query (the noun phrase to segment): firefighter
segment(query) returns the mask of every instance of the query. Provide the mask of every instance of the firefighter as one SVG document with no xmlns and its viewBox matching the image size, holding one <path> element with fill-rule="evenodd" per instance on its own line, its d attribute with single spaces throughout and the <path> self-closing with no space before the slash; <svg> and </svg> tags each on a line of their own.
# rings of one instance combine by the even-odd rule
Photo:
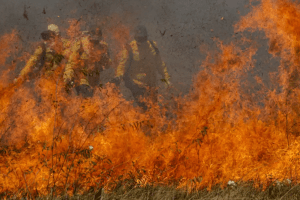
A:
<svg viewBox="0 0 300 200">
<path fill-rule="evenodd" d="M 147 109 L 146 104 L 138 99 L 142 96 L 149 97 L 155 102 L 157 101 L 156 80 L 156 72 L 158 72 L 162 77 L 161 81 L 165 82 L 167 86 L 170 84 L 169 77 L 165 63 L 161 60 L 160 53 L 157 46 L 156 42 L 149 40 L 148 39 L 147 29 L 144 26 L 140 25 L 135 28 L 134 33 L 134 40 L 129 43 L 125 47 L 122 52 L 122 56 L 120 60 L 117 68 L 117 72 L 116 77 L 113 81 L 114 83 L 119 84 L 122 78 L 124 82 L 126 87 L 130 89 L 132 93 L 136 103 L 145 110 Z"/>
<path fill-rule="evenodd" d="M 107 43 L 102 40 L 102 30 L 98 27 L 91 27 L 89 31 L 82 32 L 82 36 L 77 39 L 74 43 L 71 48 L 71 54 L 68 62 L 65 69 L 64 76 L 64 81 L 66 85 L 66 91 L 70 92 L 74 86 L 76 94 L 85 97 L 91 97 L 93 94 L 93 89 L 100 86 L 100 74 L 103 70 L 108 69 L 111 65 L 111 60 L 109 56 L 108 47 Z"/>
<path fill-rule="evenodd" d="M 31 79 L 41 73 L 52 74 L 61 62 L 66 55 L 66 50 L 68 47 L 68 40 L 61 38 L 60 33 L 58 26 L 54 24 L 50 24 L 48 27 L 48 30 L 41 33 L 42 40 L 43 40 L 37 48 L 34 53 L 30 58 L 23 69 L 21 71 L 18 77 L 13 81 L 17 82 L 20 81 L 24 81 L 26 77 Z"/>
<path fill-rule="evenodd" d="M 23 69 L 21 71 L 19 75 L 15 80 L 15 82 L 22 81 L 23 81 L 27 78 L 30 80 L 42 74 L 50 74 L 54 72 L 54 71 L 59 65 L 64 57 L 63 54 L 62 49 L 58 49 L 57 46 L 57 42 L 56 33 L 52 31 L 48 30 L 41 33 L 41 34 L 43 41 L 37 48 L 34 53 L 30 58 Z"/>
</svg>

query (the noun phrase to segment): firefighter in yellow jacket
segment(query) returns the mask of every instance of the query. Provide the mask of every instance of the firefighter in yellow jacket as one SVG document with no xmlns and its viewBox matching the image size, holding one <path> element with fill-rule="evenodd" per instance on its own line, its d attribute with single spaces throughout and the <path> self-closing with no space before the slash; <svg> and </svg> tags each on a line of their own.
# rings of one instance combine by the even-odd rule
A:
<svg viewBox="0 0 300 200">
<path fill-rule="evenodd" d="M 110 67 L 111 63 L 111 60 L 109 56 L 107 43 L 102 40 L 102 30 L 98 27 L 92 27 L 90 31 L 84 32 L 83 31 L 82 36 L 78 37 L 71 46 L 71 53 L 67 64 L 65 70 L 63 78 L 66 85 L 66 91 L 70 92 L 74 87 L 76 94 L 85 97 L 91 97 L 93 94 L 93 88 L 100 86 L 100 72 Z"/>
<path fill-rule="evenodd" d="M 130 89 L 137 104 L 145 110 L 148 108 L 144 103 L 139 100 L 140 96 L 145 96 L 150 95 L 153 101 L 157 101 L 156 82 L 156 72 L 158 72 L 162 77 L 161 81 L 165 82 L 166 86 L 170 84 L 169 80 L 169 76 L 164 62 L 162 61 L 156 42 L 149 40 L 148 39 L 147 29 L 144 26 L 140 25 L 135 28 L 135 32 L 134 39 L 136 40 L 131 41 L 129 45 L 126 45 L 122 52 L 122 56 L 118 65 L 116 77 L 114 81 L 118 85 L 122 77 L 126 87 Z"/>
<path fill-rule="evenodd" d="M 21 71 L 19 75 L 15 80 L 15 82 L 22 81 L 27 78 L 32 79 L 42 74 L 52 74 L 61 62 L 65 56 L 65 52 L 68 47 L 67 40 L 61 38 L 58 26 L 54 24 L 50 24 L 47 31 L 42 32 L 41 35 L 43 40 L 37 48 L 34 53 L 27 62 L 25 66 Z"/>
</svg>

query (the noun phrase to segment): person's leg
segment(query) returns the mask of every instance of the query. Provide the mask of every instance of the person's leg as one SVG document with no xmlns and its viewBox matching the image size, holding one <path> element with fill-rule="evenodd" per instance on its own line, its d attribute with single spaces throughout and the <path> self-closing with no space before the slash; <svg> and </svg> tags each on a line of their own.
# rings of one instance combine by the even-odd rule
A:
<svg viewBox="0 0 300 200">
<path fill-rule="evenodd" d="M 153 103 L 157 103 L 158 101 L 158 92 L 156 88 L 155 87 L 151 87 L 150 89 L 149 87 L 149 94 L 151 99 Z"/>
<path fill-rule="evenodd" d="M 146 89 L 138 87 L 139 86 L 135 86 L 130 88 L 136 103 L 137 103 L 139 107 L 143 108 L 144 112 L 145 111 L 147 110 L 147 106 L 146 103 L 141 100 L 141 97 L 142 99 L 145 95 L 146 91 Z"/>
<path fill-rule="evenodd" d="M 133 93 L 133 96 L 135 100 L 135 101 L 138 105 L 139 107 L 143 108 L 143 109 L 145 112 L 148 108 L 146 104 L 146 103 L 141 101 L 141 98 L 143 98 L 143 95 L 140 95 L 135 93 L 134 95 Z"/>
<path fill-rule="evenodd" d="M 93 96 L 93 89 L 88 85 L 83 84 L 81 85 L 80 85 L 76 88 L 78 96 L 79 95 L 80 97 L 80 95 L 85 98 L 88 98 Z"/>
</svg>

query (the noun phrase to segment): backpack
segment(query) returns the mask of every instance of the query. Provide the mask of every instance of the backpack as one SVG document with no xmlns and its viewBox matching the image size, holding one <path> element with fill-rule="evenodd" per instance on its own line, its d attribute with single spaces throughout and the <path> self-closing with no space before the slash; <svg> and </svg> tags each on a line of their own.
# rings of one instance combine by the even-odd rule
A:
<svg viewBox="0 0 300 200">
<path fill-rule="evenodd" d="M 141 88 L 134 83 L 130 76 L 130 72 L 131 64 L 133 60 L 133 52 L 131 46 L 128 44 L 127 43 L 125 47 L 129 54 L 129 58 L 127 62 L 126 63 L 124 71 L 125 71 L 123 77 L 124 82 L 126 87 L 130 89 L 132 90 L 130 91 L 137 91 L 141 89 Z M 149 40 L 150 43 L 153 47 L 157 55 L 158 53 L 159 55 L 159 51 L 158 49 L 154 44 L 152 40 Z"/>
</svg>

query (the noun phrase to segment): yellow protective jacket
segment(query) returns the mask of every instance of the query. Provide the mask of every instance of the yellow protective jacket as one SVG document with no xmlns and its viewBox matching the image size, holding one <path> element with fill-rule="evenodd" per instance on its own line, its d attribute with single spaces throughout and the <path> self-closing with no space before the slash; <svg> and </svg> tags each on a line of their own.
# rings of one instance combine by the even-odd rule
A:
<svg viewBox="0 0 300 200">
<path fill-rule="evenodd" d="M 60 50 L 56 51 L 55 51 L 47 46 L 47 43 L 44 42 L 39 45 L 32 56 L 30 57 L 25 66 L 21 71 L 18 78 L 20 79 L 24 79 L 27 75 L 33 74 L 42 70 L 45 73 L 51 74 L 58 66 L 62 58 L 66 56 L 66 50 L 68 49 L 69 45 L 69 41 L 65 39 L 61 39 L 61 42 L 62 48 L 57 48 Z M 59 56 L 60 58 L 57 57 Z"/>
<path fill-rule="evenodd" d="M 156 72 L 158 72 L 163 78 L 167 85 L 169 82 L 170 77 L 167 71 L 165 64 L 161 59 L 157 46 L 156 42 L 152 41 L 148 41 L 142 44 L 138 44 L 136 40 L 133 40 L 129 45 L 129 46 L 124 48 L 117 68 L 117 72 L 116 76 L 119 77 L 123 76 L 126 71 L 134 83 L 141 87 L 149 86 L 152 87 L 156 87 Z"/>
<path fill-rule="evenodd" d="M 74 81 L 76 85 L 83 85 L 83 84 L 92 86 L 97 86 L 99 81 L 99 73 L 104 69 L 108 68 L 111 64 L 111 60 L 108 54 L 108 46 L 106 42 L 102 41 L 95 45 L 90 42 L 88 36 L 83 36 L 76 39 L 71 46 L 69 50 L 69 54 L 70 54 L 68 62 L 66 66 L 63 78 L 65 83 L 67 83 L 70 81 Z"/>
</svg>

